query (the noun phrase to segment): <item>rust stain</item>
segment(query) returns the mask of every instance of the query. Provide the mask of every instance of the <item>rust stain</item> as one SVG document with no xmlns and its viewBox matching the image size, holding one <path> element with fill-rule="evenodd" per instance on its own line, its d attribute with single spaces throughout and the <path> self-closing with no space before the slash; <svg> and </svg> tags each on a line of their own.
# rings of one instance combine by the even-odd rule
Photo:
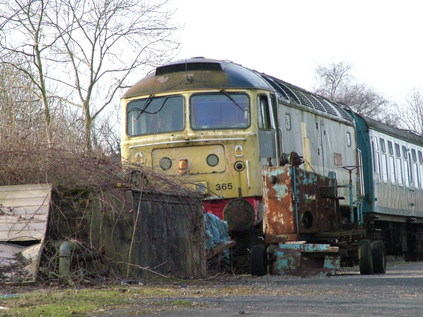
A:
<svg viewBox="0 0 423 317">
<path fill-rule="evenodd" d="M 334 231 L 341 229 L 340 226 L 339 216 L 336 210 L 336 200 L 324 196 L 321 193 L 323 189 L 333 188 L 335 185 L 335 180 L 302 169 L 289 166 L 284 166 L 280 167 L 269 167 L 264 169 L 263 174 L 263 207 L 264 205 L 263 217 L 266 243 L 302 240 L 301 235 L 306 234 Z"/>
<path fill-rule="evenodd" d="M 265 170 L 263 188 L 265 189 L 263 198 L 264 208 L 264 224 L 266 240 L 272 239 L 276 239 L 276 241 L 283 241 L 285 237 L 295 234 L 295 226 L 293 194 L 292 186 L 290 180 L 290 169 L 287 167 L 270 167 Z"/>
<path fill-rule="evenodd" d="M 291 244 L 279 244 L 273 251 L 274 260 L 272 270 L 273 274 L 282 275 L 295 275 L 302 276 L 317 275 L 322 276 L 331 275 L 335 275 L 340 266 L 340 259 L 339 248 L 325 244 L 309 244 L 295 243 Z"/>
</svg>

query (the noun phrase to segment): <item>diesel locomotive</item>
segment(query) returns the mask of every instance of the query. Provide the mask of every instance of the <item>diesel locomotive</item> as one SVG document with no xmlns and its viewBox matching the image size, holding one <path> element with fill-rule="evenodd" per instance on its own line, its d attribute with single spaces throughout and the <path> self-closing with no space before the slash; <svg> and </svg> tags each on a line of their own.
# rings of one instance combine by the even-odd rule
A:
<svg viewBox="0 0 423 317">
<path fill-rule="evenodd" d="M 345 259 L 355 258 L 351 254 L 354 245 L 365 245 L 359 253 L 367 253 L 370 241 L 376 241 L 373 256 L 377 269 L 367 267 L 368 257 L 364 257 L 363 272 L 384 272 L 385 248 L 391 253 L 421 254 L 423 250 L 423 207 L 422 202 L 423 174 L 422 139 L 409 132 L 393 128 L 355 114 L 344 106 L 271 76 L 228 61 L 199 58 L 191 58 L 157 67 L 153 72 L 133 85 L 122 97 L 122 157 L 124 162 L 133 162 L 163 173 L 185 179 L 203 198 L 204 209 L 227 221 L 232 236 L 244 250 L 251 250 L 252 261 L 260 267 L 252 269 L 260 274 L 270 257 L 263 250 L 272 244 L 297 240 L 338 244 Z M 292 190 L 292 209 L 286 207 L 282 198 L 274 193 L 283 191 L 284 198 Z M 268 209 L 277 205 L 286 216 Z M 366 240 L 367 245 L 356 241 Z"/>
</svg>

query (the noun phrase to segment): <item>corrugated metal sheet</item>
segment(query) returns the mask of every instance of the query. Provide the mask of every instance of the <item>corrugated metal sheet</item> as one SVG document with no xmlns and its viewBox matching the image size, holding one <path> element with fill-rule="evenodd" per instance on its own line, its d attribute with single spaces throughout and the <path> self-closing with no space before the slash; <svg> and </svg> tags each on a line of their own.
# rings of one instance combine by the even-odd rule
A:
<svg viewBox="0 0 423 317">
<path fill-rule="evenodd" d="M 40 260 L 41 252 L 45 237 L 50 206 L 52 185 L 48 184 L 32 184 L 26 185 L 0 186 L 0 274 L 3 281 L 19 282 L 35 280 Z"/>
</svg>

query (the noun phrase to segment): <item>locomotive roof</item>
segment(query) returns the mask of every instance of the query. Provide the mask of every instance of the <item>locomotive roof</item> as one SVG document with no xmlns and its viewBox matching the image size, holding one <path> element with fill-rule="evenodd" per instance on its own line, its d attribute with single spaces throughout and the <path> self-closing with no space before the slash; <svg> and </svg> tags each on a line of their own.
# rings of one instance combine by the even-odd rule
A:
<svg viewBox="0 0 423 317">
<path fill-rule="evenodd" d="M 423 146 L 423 138 L 420 136 L 408 130 L 397 128 L 370 118 L 366 117 L 356 114 L 353 115 L 360 117 L 364 122 L 367 126 L 367 129 L 373 130 L 389 135 L 398 139 L 402 140 L 419 145 Z"/>
<path fill-rule="evenodd" d="M 310 93 L 303 89 L 266 74 L 255 71 L 229 61 L 216 60 L 197 57 L 186 60 L 177 61 L 158 67 L 150 74 L 136 83 L 124 94 L 123 98 L 127 98 L 164 92 L 169 92 L 182 90 L 203 89 L 261 89 L 274 91 L 283 99 L 288 103 L 300 106 L 306 109 L 322 112 L 329 116 L 334 117 L 340 120 L 352 122 L 352 117 L 341 106 L 330 101 L 320 96 Z"/>
</svg>

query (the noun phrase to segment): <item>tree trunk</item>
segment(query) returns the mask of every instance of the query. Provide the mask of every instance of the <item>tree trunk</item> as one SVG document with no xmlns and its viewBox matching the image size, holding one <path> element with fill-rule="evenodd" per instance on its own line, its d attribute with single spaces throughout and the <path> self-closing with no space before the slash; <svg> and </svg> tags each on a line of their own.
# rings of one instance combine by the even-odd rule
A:
<svg viewBox="0 0 423 317">
<path fill-rule="evenodd" d="M 92 148 L 91 135 L 92 124 L 93 120 L 90 111 L 90 107 L 89 102 L 88 100 L 84 100 L 83 106 L 84 114 L 84 120 L 85 126 L 84 124 L 85 129 L 84 133 L 85 139 L 85 148 L 87 152 L 91 152 Z"/>
</svg>

